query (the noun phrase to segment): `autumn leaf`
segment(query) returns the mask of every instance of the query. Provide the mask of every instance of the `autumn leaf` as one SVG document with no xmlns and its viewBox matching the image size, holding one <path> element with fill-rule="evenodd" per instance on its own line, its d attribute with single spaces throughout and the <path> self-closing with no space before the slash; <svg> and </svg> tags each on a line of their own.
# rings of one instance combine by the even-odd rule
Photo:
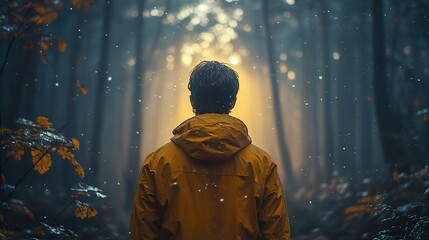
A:
<svg viewBox="0 0 429 240">
<path fill-rule="evenodd" d="M 71 160 L 71 162 L 75 170 L 75 173 L 82 179 L 84 178 L 85 174 L 83 167 L 75 160 L 73 160 L 75 159 Z"/>
<path fill-rule="evenodd" d="M 24 21 L 24 18 L 20 15 L 16 13 L 11 12 L 13 13 L 9 13 L 9 16 L 8 16 L 12 21 L 20 23 Z"/>
<path fill-rule="evenodd" d="M 75 210 L 75 216 L 78 218 L 84 219 L 89 218 L 95 217 L 97 214 L 97 210 L 89 206 L 77 206 Z"/>
<path fill-rule="evenodd" d="M 88 88 L 81 84 L 82 83 L 78 80 L 77 79 L 76 86 L 79 90 L 80 90 L 83 95 L 86 95 L 88 92 Z"/>
<path fill-rule="evenodd" d="M 60 2 L 55 5 L 56 10 L 61 10 L 63 8 L 64 4 L 63 2 Z"/>
<path fill-rule="evenodd" d="M 71 152 L 70 152 L 68 148 L 64 146 L 60 146 L 62 147 L 59 147 L 57 151 L 58 153 L 62 158 L 62 159 L 69 160 L 70 160 L 70 161 L 74 159 L 75 155 Z"/>
<path fill-rule="evenodd" d="M 46 14 L 46 12 L 50 11 L 47 9 L 42 5 L 37 3 L 33 3 L 32 5 L 32 9 L 37 13 L 41 15 Z"/>
<path fill-rule="evenodd" d="M 71 138 L 71 142 L 72 141 L 74 146 L 73 149 L 75 150 L 79 150 L 80 148 L 80 144 L 79 140 L 75 138 Z"/>
<path fill-rule="evenodd" d="M 36 149 L 31 151 L 32 158 L 32 162 L 37 165 L 34 166 L 34 170 L 38 171 L 40 174 L 44 174 L 45 173 L 49 170 L 52 165 L 51 155 L 49 154 L 45 154 L 43 157 L 43 153 L 40 151 Z"/>
<path fill-rule="evenodd" d="M 5 136 L 4 135 L 13 133 L 13 131 L 7 128 L 0 128 L 0 132 L 1 136 Z"/>
<path fill-rule="evenodd" d="M 29 210 L 25 207 L 21 205 L 17 204 L 13 204 L 9 206 L 8 207 L 8 208 L 17 213 L 19 213 L 27 216 L 32 219 L 34 219 L 34 214 Z"/>
<path fill-rule="evenodd" d="M 95 4 L 96 2 L 96 0 L 72 0 L 71 2 L 74 7 L 78 9 L 80 9 L 82 6 L 85 11 L 89 11 L 91 7 L 91 5 Z"/>
<path fill-rule="evenodd" d="M 51 123 L 47 117 L 42 116 L 38 116 L 36 120 L 36 123 L 41 126 L 44 127 L 49 128 L 47 129 L 51 129 L 53 128 L 53 124 Z"/>
<path fill-rule="evenodd" d="M 11 157 L 16 160 L 18 161 L 21 160 L 23 155 L 24 155 L 25 151 L 24 146 L 23 146 L 20 144 L 15 144 L 13 145 L 12 145 L 10 150 L 7 153 L 7 157 Z"/>
<path fill-rule="evenodd" d="M 31 18 L 31 21 L 37 24 L 49 24 L 51 23 L 57 18 L 58 14 L 56 11 L 50 10 L 52 11 L 50 11 L 43 15 L 37 15 Z"/>
<path fill-rule="evenodd" d="M 50 41 L 44 40 L 40 40 L 39 43 L 40 49 L 43 50 L 48 50 L 50 45 Z"/>
<path fill-rule="evenodd" d="M 38 50 L 39 56 L 43 64 L 47 64 L 47 62 L 43 54 L 43 51 L 40 50 L 39 52 Z"/>
<path fill-rule="evenodd" d="M 58 41 L 57 46 L 57 50 L 60 52 L 64 52 L 66 49 L 68 45 L 67 44 L 65 41 Z"/>
</svg>

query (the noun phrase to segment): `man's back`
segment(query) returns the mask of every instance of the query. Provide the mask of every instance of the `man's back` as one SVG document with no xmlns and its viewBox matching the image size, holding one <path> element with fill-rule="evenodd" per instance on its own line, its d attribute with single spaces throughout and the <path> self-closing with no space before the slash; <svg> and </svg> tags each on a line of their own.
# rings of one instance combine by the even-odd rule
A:
<svg viewBox="0 0 429 240">
<path fill-rule="evenodd" d="M 286 206 L 276 167 L 267 153 L 252 144 L 245 125 L 239 120 L 226 114 L 202 114 L 187 120 L 174 130 L 174 136 L 171 142 L 165 145 L 147 157 L 145 161 L 140 174 L 131 216 L 130 231 L 130 239 L 285 239 L 289 239 L 289 224 Z"/>
</svg>

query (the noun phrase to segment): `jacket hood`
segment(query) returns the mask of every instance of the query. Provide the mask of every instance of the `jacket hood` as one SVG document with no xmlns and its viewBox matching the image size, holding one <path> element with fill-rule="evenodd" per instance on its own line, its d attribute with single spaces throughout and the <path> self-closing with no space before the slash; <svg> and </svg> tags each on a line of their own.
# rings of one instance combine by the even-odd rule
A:
<svg viewBox="0 0 429 240">
<path fill-rule="evenodd" d="M 171 141 L 181 148 L 186 154 L 192 158 L 205 161 L 216 162 L 228 160 L 236 153 L 251 143 L 251 138 L 249 137 L 246 125 L 240 120 L 227 114 L 211 114 L 201 114 L 186 120 L 173 130 L 174 137 L 171 138 Z"/>
</svg>

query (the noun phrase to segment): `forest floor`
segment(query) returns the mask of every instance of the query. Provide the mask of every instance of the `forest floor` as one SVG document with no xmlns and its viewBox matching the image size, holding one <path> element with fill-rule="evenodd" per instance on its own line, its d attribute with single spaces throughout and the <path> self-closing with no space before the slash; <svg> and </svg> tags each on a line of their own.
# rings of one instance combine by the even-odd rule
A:
<svg viewBox="0 0 429 240">
<path fill-rule="evenodd" d="M 429 173 L 429 165 L 412 174 L 394 173 L 390 179 L 380 179 L 380 177 L 367 178 L 357 184 L 341 180 L 326 184 L 314 189 L 301 189 L 287 198 L 291 225 L 292 239 L 297 240 L 315 239 L 319 240 L 332 239 L 377 239 L 382 240 L 405 239 L 429 239 Z M 70 202 L 64 206 L 64 201 L 59 201 L 54 197 L 39 197 L 26 195 L 30 200 L 11 198 L 0 207 L 0 239 L 125 239 L 127 231 L 126 226 L 117 226 L 115 218 L 111 208 L 104 204 L 95 202 L 91 206 L 77 197 L 102 196 L 99 190 L 85 184 L 74 190 L 74 196 Z M 52 216 L 47 213 L 52 209 L 62 209 L 59 213 Z M 74 209 L 74 214 L 62 214 L 66 212 L 70 213 L 70 208 Z"/>
</svg>

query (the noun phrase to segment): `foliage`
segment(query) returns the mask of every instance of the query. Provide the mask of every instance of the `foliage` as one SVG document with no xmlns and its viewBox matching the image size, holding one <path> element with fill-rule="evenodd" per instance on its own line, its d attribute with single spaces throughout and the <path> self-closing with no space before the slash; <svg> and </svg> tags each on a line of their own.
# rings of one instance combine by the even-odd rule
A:
<svg viewBox="0 0 429 240">
<path fill-rule="evenodd" d="M 25 153 L 31 154 L 35 170 L 42 174 L 46 173 L 52 167 L 52 158 L 50 152 L 56 152 L 61 158 L 70 162 L 78 176 L 82 179 L 85 175 L 83 167 L 75 159 L 74 151 L 79 150 L 80 144 L 76 138 L 68 138 L 66 137 L 55 129 L 50 121 L 46 117 L 38 116 L 36 122 L 21 118 L 16 121 L 23 127 L 15 131 L 5 128 L 1 128 L 2 139 L 1 141 L 2 149 L 8 150 L 7 156 L 19 161 L 21 160 Z"/>
<path fill-rule="evenodd" d="M 39 173 L 44 174 L 51 169 L 53 162 L 51 153 L 55 153 L 61 158 L 67 161 L 71 164 L 79 178 L 84 178 L 85 174 L 83 167 L 76 161 L 74 151 L 80 150 L 80 142 L 75 138 L 69 138 L 63 135 L 60 130 L 56 130 L 48 118 L 39 115 L 35 122 L 21 118 L 16 121 L 21 127 L 15 131 L 5 128 L 0 128 L 1 136 L 1 149 L 7 152 L 6 156 L 17 161 L 21 161 L 31 156 L 32 166 L 22 176 L 14 186 L 7 184 L 5 176 L 1 173 L 1 181 L 2 199 L 0 211 L 1 228 L 0 229 L 0 239 L 45 238 L 77 239 L 77 234 L 69 228 L 59 225 L 56 222 L 69 207 L 74 205 L 74 214 L 75 218 L 84 219 L 94 218 L 98 213 L 96 209 L 86 202 L 92 198 L 106 198 L 101 189 L 88 185 L 84 183 L 80 183 L 70 189 L 71 193 L 67 205 L 62 208 L 61 212 L 54 217 L 53 223 L 47 223 L 45 214 L 50 214 L 45 212 L 47 208 L 50 208 L 50 213 L 55 212 L 52 208 L 53 203 L 47 204 L 46 202 L 32 205 L 16 198 L 12 198 L 13 193 L 17 190 L 22 181 L 33 169 Z M 40 198 L 39 194 L 38 196 L 32 196 L 37 200 L 47 201 L 48 199 Z M 37 214 L 30 210 L 32 208 L 43 211 Z M 28 192 L 24 199 L 29 199 Z M 9 192 L 7 196 L 3 197 L 7 191 Z"/>
<path fill-rule="evenodd" d="M 15 41 L 15 40 L 19 39 L 18 48 L 24 50 L 36 50 L 43 64 L 47 63 L 44 53 L 53 47 L 59 52 L 63 52 L 67 49 L 68 45 L 66 41 L 57 38 L 51 35 L 45 34 L 46 28 L 56 20 L 64 6 L 64 2 L 51 0 L 37 0 L 15 1 L 6 0 L 3 9 L 0 13 L 0 41 L 9 41 L 9 44 L 2 68 L 0 74 L 3 72 L 5 64 L 7 60 L 10 49 Z M 77 9 L 83 8 L 85 11 L 89 11 L 92 5 L 95 4 L 96 0 L 71 0 L 71 4 Z"/>
<path fill-rule="evenodd" d="M 343 180 L 338 184 L 323 184 L 320 189 L 312 190 L 301 189 L 289 202 L 292 229 L 296 239 L 377 239 L 381 240 L 406 239 L 428 239 L 429 219 L 429 165 L 425 168 L 412 174 L 394 173 L 391 179 L 383 180 L 380 176 L 364 179 L 362 183 L 354 186 L 350 183 Z"/>
</svg>

